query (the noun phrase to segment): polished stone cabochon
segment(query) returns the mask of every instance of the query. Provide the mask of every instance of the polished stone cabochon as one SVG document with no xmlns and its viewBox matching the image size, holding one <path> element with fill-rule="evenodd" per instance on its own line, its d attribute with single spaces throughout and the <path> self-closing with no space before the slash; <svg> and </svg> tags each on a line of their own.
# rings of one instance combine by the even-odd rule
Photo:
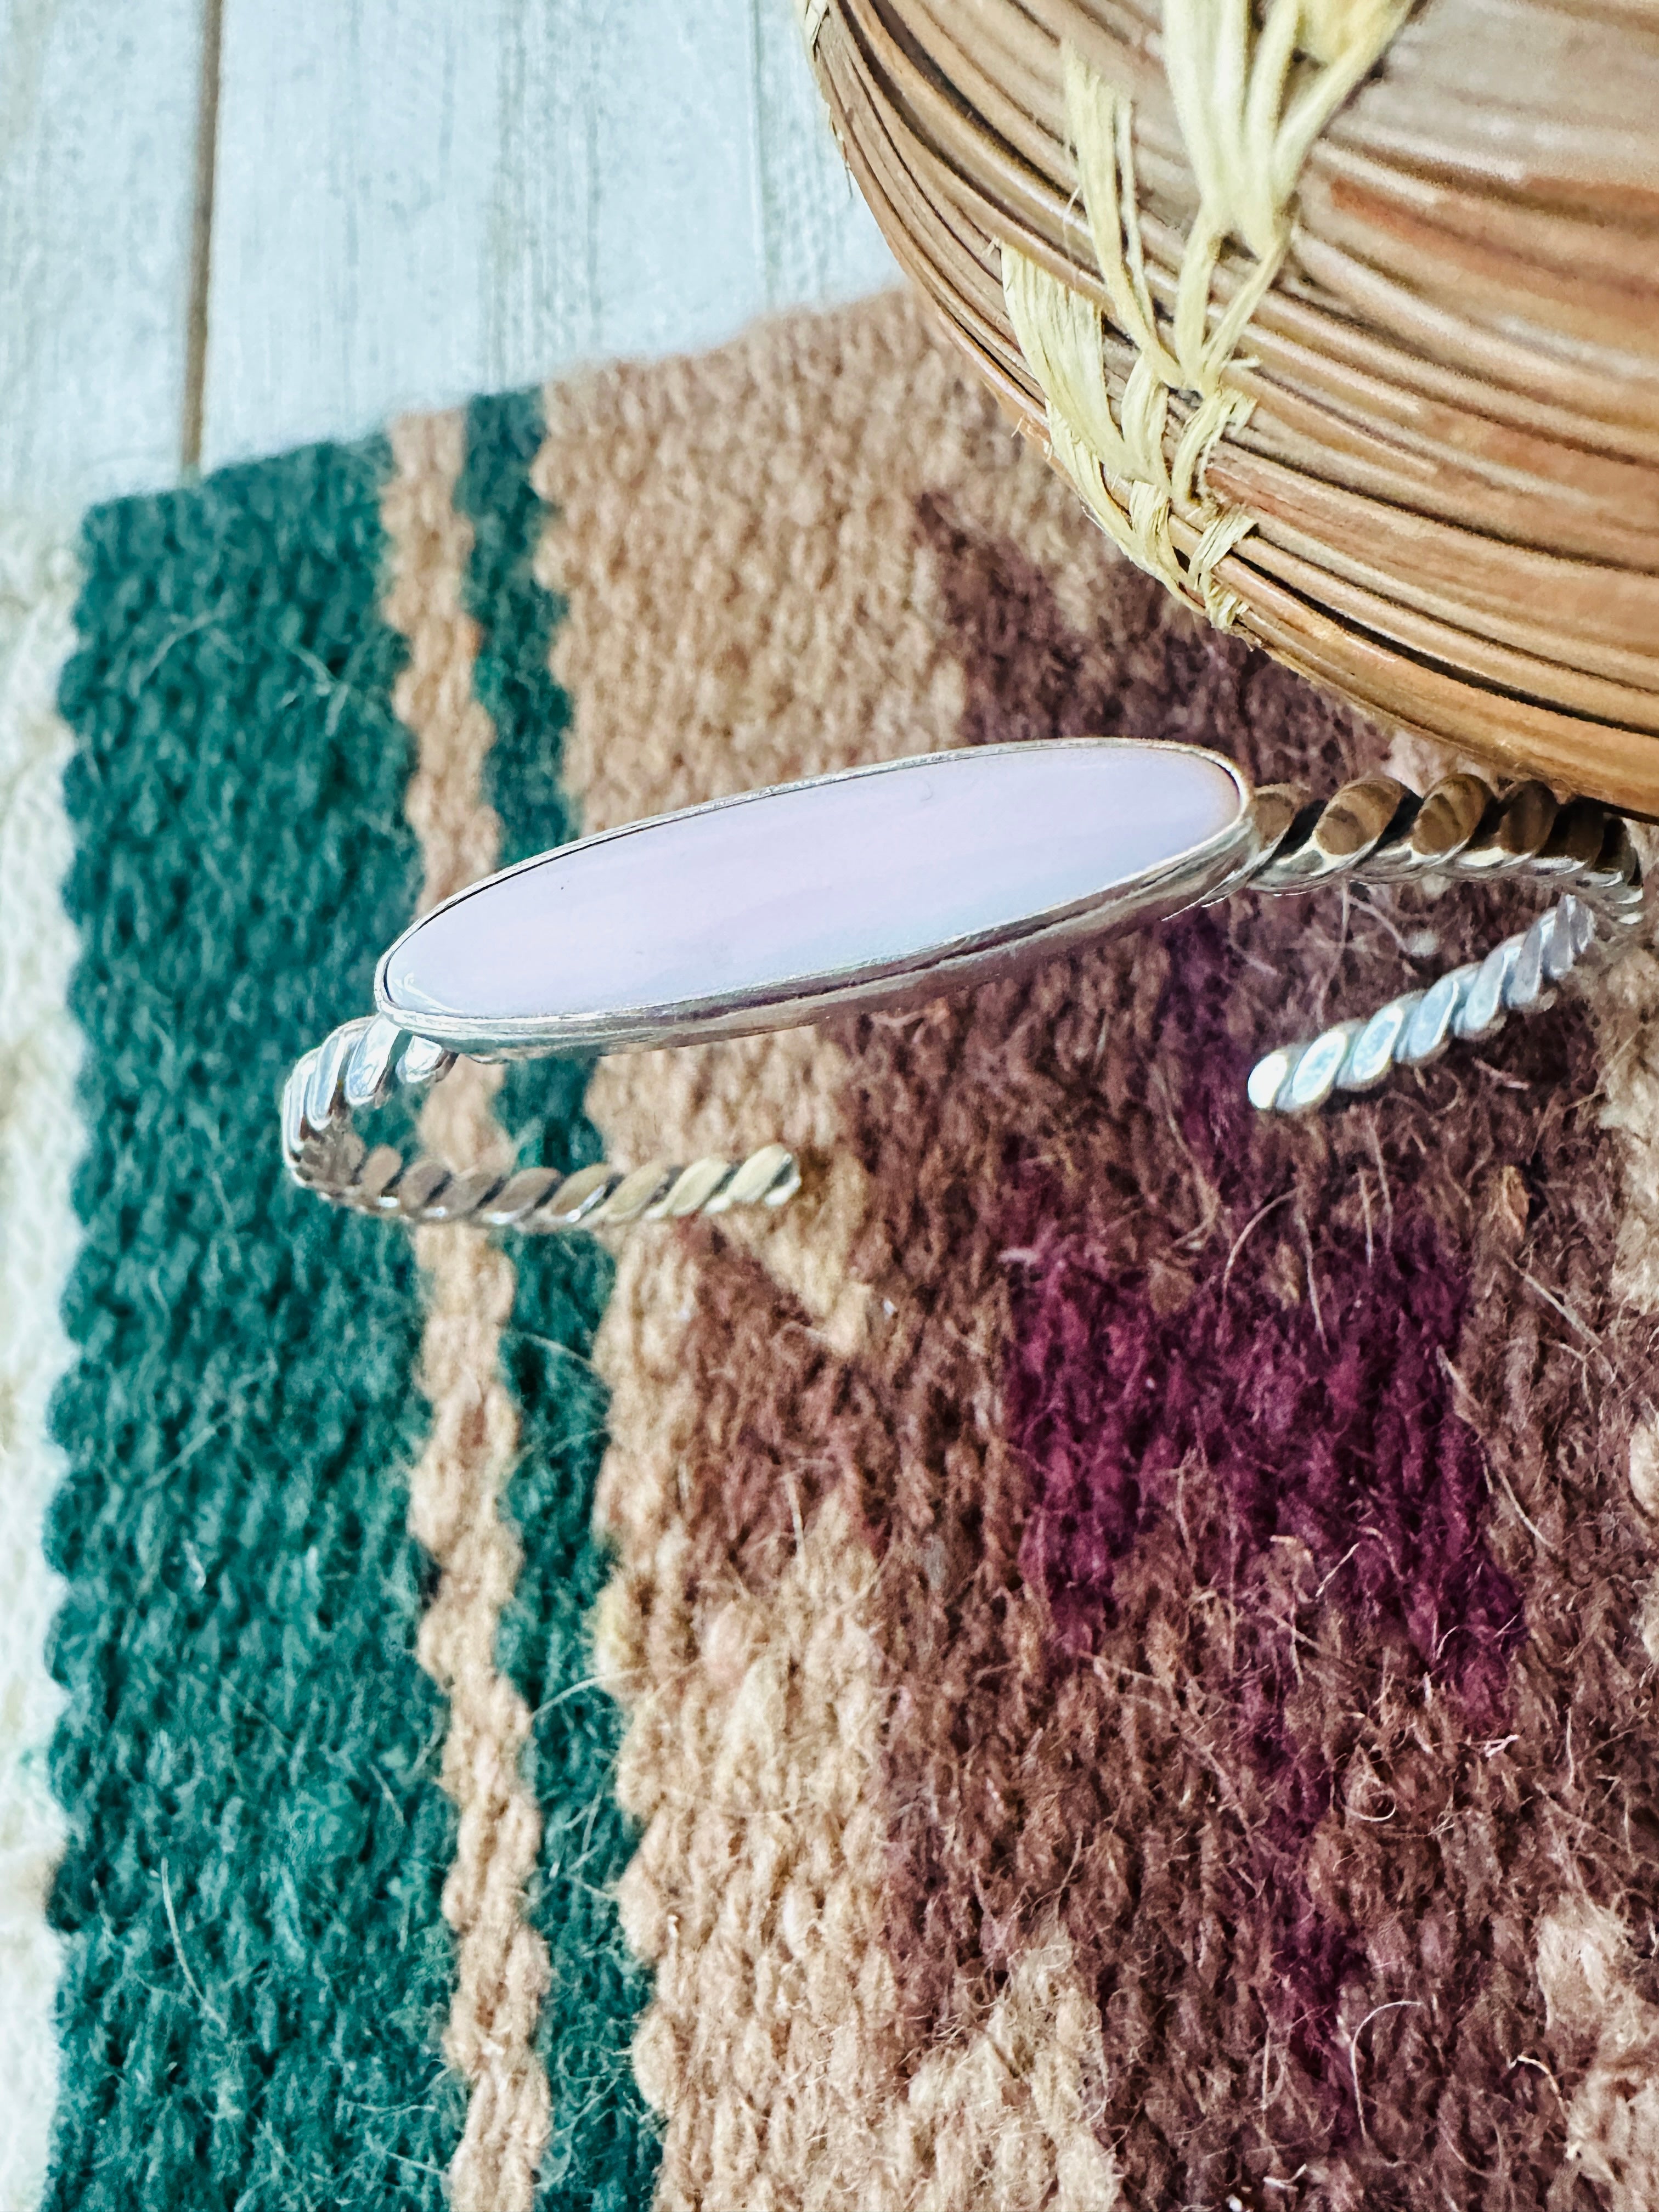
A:
<svg viewBox="0 0 1659 2212">
<path fill-rule="evenodd" d="M 382 963 L 381 1006 L 410 1025 L 609 1020 L 651 1010 L 670 1016 L 718 1005 L 785 1003 L 861 977 L 926 971 L 966 945 L 1003 945 L 1079 907 L 1100 906 L 1103 928 L 1139 910 L 1133 892 L 1149 877 L 1177 876 L 1184 903 L 1218 880 L 1243 836 L 1244 789 L 1229 763 L 1199 751 L 1122 740 L 1068 740 L 932 755 L 762 792 L 667 816 L 559 848 L 460 894 L 409 930 Z"/>
</svg>

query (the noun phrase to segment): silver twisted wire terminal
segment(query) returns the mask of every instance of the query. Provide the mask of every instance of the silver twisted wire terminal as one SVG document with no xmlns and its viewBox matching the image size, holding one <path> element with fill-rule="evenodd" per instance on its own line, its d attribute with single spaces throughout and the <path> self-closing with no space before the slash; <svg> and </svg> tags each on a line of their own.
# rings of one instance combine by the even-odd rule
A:
<svg viewBox="0 0 1659 2212">
<path fill-rule="evenodd" d="M 785 1146 L 771 1144 L 738 1159 L 710 1156 L 684 1164 L 655 1160 L 628 1171 L 604 1163 L 566 1175 L 545 1168 L 458 1170 L 428 1154 L 407 1160 L 394 1146 L 368 1146 L 353 1125 L 356 1114 L 383 1105 L 398 1088 L 422 1088 L 444 1078 L 457 1056 L 380 1015 L 347 1022 L 295 1065 L 285 1087 L 282 1112 L 282 1152 L 289 1174 L 302 1187 L 349 1210 L 421 1223 L 470 1223 L 536 1233 L 718 1214 L 737 1206 L 779 1207 L 800 1188 L 799 1164 Z"/>
<path fill-rule="evenodd" d="M 1364 1020 L 1347 1020 L 1262 1057 L 1247 1083 L 1251 1103 L 1264 1113 L 1314 1111 L 1337 1092 L 1364 1092 L 1380 1085 L 1392 1067 L 1426 1066 L 1455 1040 L 1478 1041 L 1494 1035 L 1512 1014 L 1533 1013 L 1553 1003 L 1556 986 L 1622 951 L 1643 916 L 1644 894 L 1639 863 L 1623 817 L 1587 799 L 1559 803 L 1544 784 L 1530 781 L 1501 795 L 1474 775 L 1449 776 L 1421 797 L 1380 774 L 1355 781 L 1321 804 L 1294 786 L 1265 787 L 1255 794 L 1260 851 L 1226 890 L 1246 887 L 1271 894 L 1308 890 L 1345 879 L 1396 884 L 1437 878 L 1481 882 L 1523 876 L 1562 896 L 1528 928 L 1423 989 L 1403 994 Z"/>
<path fill-rule="evenodd" d="M 1473 774 L 1447 776 L 1420 797 L 1385 775 L 1361 776 L 1322 801 L 1289 784 L 1254 788 L 1237 764 L 1202 747 L 1088 737 L 972 748 L 872 764 L 725 799 L 576 840 L 468 886 L 412 921 L 377 964 L 374 1015 L 344 1024 L 295 1065 L 283 1098 L 281 1150 L 294 1180 L 343 1207 L 417 1222 L 473 1222 L 540 1231 L 782 1205 L 800 1185 L 799 1164 L 781 1144 L 733 1157 L 555 1171 L 451 1164 L 364 1142 L 355 1117 L 444 1078 L 457 1060 L 598 1054 L 788 1029 L 844 1008 L 916 1004 L 949 988 L 1014 972 L 1054 951 L 1247 890 L 1281 896 L 1344 882 L 1532 881 L 1556 901 L 1531 927 L 1425 988 L 1264 1056 L 1249 1075 L 1249 1097 L 1264 1112 L 1304 1112 L 1546 1006 L 1570 978 L 1631 945 L 1644 908 L 1638 860 L 1623 818 L 1583 798 L 1561 802 L 1538 781 L 1499 792 Z"/>
</svg>

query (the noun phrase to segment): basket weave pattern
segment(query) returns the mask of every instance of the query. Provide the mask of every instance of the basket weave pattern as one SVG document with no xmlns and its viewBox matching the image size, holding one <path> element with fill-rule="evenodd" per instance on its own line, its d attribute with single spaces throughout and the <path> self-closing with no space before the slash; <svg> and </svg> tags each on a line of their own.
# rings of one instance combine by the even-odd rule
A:
<svg viewBox="0 0 1659 2212">
<path fill-rule="evenodd" d="M 1415 11 L 1376 0 L 830 0 L 811 11 L 815 65 L 850 167 L 897 253 L 1021 427 L 1041 437 L 1113 538 L 1192 605 L 1395 723 L 1644 813 L 1659 811 L 1659 13 L 1635 0 L 1571 16 L 1537 0 L 1429 0 Z"/>
</svg>

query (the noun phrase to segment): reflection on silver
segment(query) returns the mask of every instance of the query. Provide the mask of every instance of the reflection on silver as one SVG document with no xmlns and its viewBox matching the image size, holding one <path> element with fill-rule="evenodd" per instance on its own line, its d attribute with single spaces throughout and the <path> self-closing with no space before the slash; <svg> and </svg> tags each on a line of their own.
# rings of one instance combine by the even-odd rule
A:
<svg viewBox="0 0 1659 2212">
<path fill-rule="evenodd" d="M 1249 1078 L 1251 1101 L 1263 1112 L 1299 1112 L 1323 1103 L 1334 1092 L 1364 1091 L 1381 1081 L 1392 1066 L 1424 1066 L 1456 1040 L 1475 1042 L 1494 1034 L 1512 1014 L 1537 1012 L 1553 1002 L 1552 985 L 1628 947 L 1643 913 L 1643 885 L 1637 856 L 1623 819 L 1589 800 L 1558 801 L 1543 785 L 1531 782 L 1500 796 L 1474 775 L 1446 779 L 1421 799 L 1380 775 L 1348 787 L 1322 808 L 1295 792 L 1256 793 L 1257 816 L 1267 815 L 1263 854 L 1249 873 L 1258 889 L 1297 890 L 1340 877 L 1396 882 L 1436 877 L 1478 881 L 1523 873 L 1563 896 L 1522 934 L 1506 939 L 1485 957 L 1443 976 L 1426 989 L 1396 999 L 1363 1024 L 1346 1024 L 1264 1056 Z M 1285 835 L 1274 844 L 1270 831 L 1281 820 Z"/>
<path fill-rule="evenodd" d="M 1552 1002 L 1556 986 L 1629 945 L 1644 910 L 1640 870 L 1623 819 L 1586 799 L 1561 803 L 1536 782 L 1499 794 L 1474 775 L 1450 776 L 1420 798 L 1387 776 L 1365 776 L 1321 803 L 1294 786 L 1251 787 L 1234 764 L 1197 749 L 1097 739 L 928 757 L 751 794 L 611 833 L 485 880 L 434 912 L 439 919 L 473 902 L 469 921 L 505 885 L 557 860 L 561 887 L 581 881 L 568 863 L 606 847 L 605 864 L 636 865 L 708 834 L 757 839 L 787 817 L 798 837 L 823 793 L 879 825 L 919 770 L 972 777 L 975 765 L 1016 757 L 1038 783 L 1051 757 L 1114 763 L 1114 772 L 1183 776 L 1204 801 L 1192 817 L 1204 831 L 1183 842 L 1166 824 L 1140 835 L 1144 863 L 951 933 L 937 927 L 927 902 L 905 921 L 902 868 L 880 956 L 804 969 L 789 944 L 744 939 L 742 988 L 675 991 L 569 1012 L 556 1006 L 469 1015 L 464 1005 L 418 1016 L 392 993 L 399 954 L 435 917 L 415 924 L 380 963 L 376 1014 L 343 1024 L 295 1066 L 282 1105 L 283 1158 L 295 1180 L 339 1205 L 413 1221 L 469 1220 L 535 1231 L 664 1218 L 787 1200 L 801 1180 L 793 1156 L 775 1145 L 745 1158 L 578 1171 L 464 1170 L 363 1143 L 353 1117 L 384 1105 L 395 1091 L 438 1081 L 459 1057 L 498 1058 L 629 1048 L 795 1025 L 838 1008 L 914 1002 L 959 985 L 1016 971 L 1059 951 L 1245 890 L 1288 895 L 1346 881 L 1487 880 L 1524 874 L 1557 899 L 1527 930 L 1426 987 L 1262 1057 L 1249 1076 L 1249 1100 L 1263 1113 L 1304 1113 L 1382 1083 L 1394 1066 L 1425 1066 L 1455 1041 L 1476 1042 Z M 557 906 L 559 928 L 580 931 L 580 905 Z M 657 885 L 658 915 L 674 915 L 673 880 Z M 733 928 L 742 922 L 741 882 L 734 878 Z"/>
</svg>

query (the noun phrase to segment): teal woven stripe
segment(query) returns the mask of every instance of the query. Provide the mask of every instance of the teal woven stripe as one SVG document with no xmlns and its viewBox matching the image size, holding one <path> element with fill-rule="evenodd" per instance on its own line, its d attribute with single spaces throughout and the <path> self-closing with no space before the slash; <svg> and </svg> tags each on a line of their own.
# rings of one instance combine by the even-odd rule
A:
<svg viewBox="0 0 1659 2212">
<path fill-rule="evenodd" d="M 648 1984 L 625 1950 L 609 1893 L 631 1852 L 632 1837 L 612 1794 L 621 1720 L 612 1703 L 593 1685 L 588 1620 L 607 1567 L 589 1532 L 606 1415 L 605 1395 L 587 1359 L 611 1279 L 609 1259 L 591 1238 L 515 1240 L 517 1291 L 502 1358 L 521 1413 L 521 1454 L 505 1503 L 524 1544 L 525 1566 L 501 1628 L 500 1660 L 534 1713 L 533 1777 L 544 1826 L 541 1872 L 532 1913 L 550 1948 L 553 1979 L 539 2037 L 552 2090 L 553 2123 L 539 2202 L 546 2212 L 631 2212 L 649 2203 L 659 2160 L 658 2138 L 632 2079 L 628 2047 Z M 561 750 L 570 705 L 547 671 L 550 641 L 560 608 L 534 581 L 531 560 L 546 517 L 527 476 L 542 434 L 540 405 L 533 394 L 476 402 L 468 414 L 468 453 L 457 497 L 476 529 L 468 605 L 484 629 L 474 686 L 496 722 L 489 793 L 503 822 L 504 859 L 517 860 L 574 834 L 560 783 Z M 571 1166 L 600 1157 L 599 1138 L 580 1109 L 586 1070 L 544 1061 L 510 1070 L 500 1109 L 528 1158 Z"/>
<path fill-rule="evenodd" d="M 446 1711 L 412 1656 L 423 1565 L 404 1526 L 424 1407 L 412 1385 L 422 1311 L 408 1239 L 331 1212 L 288 1188 L 275 1158 L 274 1106 L 291 1057 L 368 1000 L 373 956 L 410 912 L 421 871 L 402 810 L 410 750 L 388 702 L 403 647 L 377 616 L 382 553 L 377 500 L 389 458 L 380 442 L 226 472 L 197 491 L 113 505 L 88 518 L 78 651 L 61 691 L 80 748 L 67 787 L 78 848 L 69 894 L 85 944 L 72 1001 L 88 1042 L 82 1102 L 91 1146 L 76 1193 L 87 1240 L 66 1304 L 82 1360 L 59 1395 L 55 1423 L 73 1469 L 52 1519 L 53 1561 L 70 1581 L 53 1659 L 70 1695 L 53 1766 L 74 1834 L 52 1904 L 70 1948 L 60 2014 L 65 2064 L 50 2203 L 65 2212 L 276 2212 L 302 2206 L 438 2207 L 462 2104 L 436 2049 L 453 1984 L 453 1946 L 439 1910 L 454 1822 L 435 1780 Z"/>
<path fill-rule="evenodd" d="M 475 399 L 468 410 L 465 458 L 456 490 L 456 504 L 472 523 L 475 540 L 465 584 L 466 605 L 482 629 L 473 679 L 475 695 L 491 715 L 496 736 L 485 768 L 485 791 L 501 823 L 503 866 L 567 842 L 580 831 L 560 779 L 563 744 L 572 703 L 550 673 L 548 653 L 563 605 L 538 585 L 533 573 L 534 550 L 546 517 L 528 473 L 543 435 L 540 396 L 529 392 Z M 519 1139 L 523 1162 L 570 1170 L 601 1157 L 599 1136 L 581 1109 L 589 1069 L 581 1062 L 544 1061 L 508 1069 L 495 1110 Z"/>
</svg>

